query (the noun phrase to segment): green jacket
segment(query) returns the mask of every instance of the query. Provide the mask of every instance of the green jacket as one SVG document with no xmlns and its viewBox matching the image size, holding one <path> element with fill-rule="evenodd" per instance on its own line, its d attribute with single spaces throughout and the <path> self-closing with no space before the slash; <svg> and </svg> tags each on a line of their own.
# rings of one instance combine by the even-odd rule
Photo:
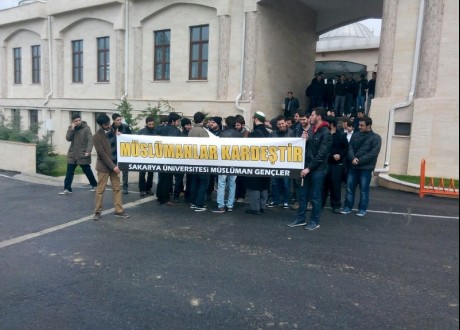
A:
<svg viewBox="0 0 460 330">
<path fill-rule="evenodd" d="M 82 122 L 80 129 L 73 129 L 69 126 L 66 136 L 67 141 L 71 142 L 68 152 L 67 157 L 67 162 L 70 164 L 87 165 L 91 164 L 91 154 L 93 146 L 92 133 L 86 122 Z M 85 152 L 89 154 L 88 156 L 85 156 Z"/>
</svg>

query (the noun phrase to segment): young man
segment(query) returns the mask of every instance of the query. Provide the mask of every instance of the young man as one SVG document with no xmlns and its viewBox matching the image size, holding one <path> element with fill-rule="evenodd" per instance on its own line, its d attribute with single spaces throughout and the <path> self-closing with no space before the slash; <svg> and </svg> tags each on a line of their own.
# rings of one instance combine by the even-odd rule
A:
<svg viewBox="0 0 460 330">
<path fill-rule="evenodd" d="M 326 117 L 326 110 L 322 108 L 314 108 L 310 117 L 310 122 L 314 127 L 312 135 L 307 137 L 305 163 L 305 168 L 301 173 L 301 178 L 304 180 L 299 189 L 299 208 L 295 219 L 288 227 L 304 226 L 308 230 L 314 230 L 319 228 L 320 217 L 322 209 L 322 194 L 323 184 L 327 171 L 327 163 L 331 148 L 332 139 L 328 128 L 329 124 L 325 121 Z M 307 208 L 307 203 L 310 198 L 312 205 L 310 220 L 307 225 L 305 215 Z"/>
<path fill-rule="evenodd" d="M 190 177 L 190 199 L 187 201 L 190 202 L 190 208 L 196 212 L 202 212 L 207 211 L 206 204 L 206 194 L 209 183 L 209 175 L 205 174 L 192 174 Z M 195 123 L 188 136 L 196 138 L 210 138 L 209 133 L 203 126 L 203 122 L 205 119 L 205 114 L 201 112 L 197 112 L 194 116 L 194 123 Z"/>
<path fill-rule="evenodd" d="M 372 101 L 375 95 L 376 80 L 377 76 L 376 72 L 373 72 L 372 74 L 372 78 L 373 79 L 369 80 L 368 87 L 368 97 L 366 105 L 366 115 L 369 115 L 369 113 Z"/>
<path fill-rule="evenodd" d="M 250 209 L 245 212 L 252 215 L 260 215 L 265 212 L 268 197 L 268 193 L 270 182 L 270 177 L 246 177 L 246 184 L 250 200 Z M 248 138 L 269 138 L 270 134 L 266 128 L 264 123 L 266 119 L 263 112 L 258 111 L 254 114 L 253 121 L 254 128 Z"/>
<path fill-rule="evenodd" d="M 174 174 L 170 173 L 159 173 L 159 177 L 158 182 L 156 194 L 159 205 L 167 205 L 169 206 L 174 205 L 170 200 L 170 195 L 171 189 L 173 185 L 173 180 Z M 178 127 L 180 124 L 181 116 L 174 112 L 171 112 L 168 117 L 167 125 L 160 127 L 157 131 L 157 135 L 164 136 L 173 136 L 178 137 L 182 134 Z"/>
<path fill-rule="evenodd" d="M 289 207 L 290 195 L 290 177 L 276 177 L 272 179 L 272 193 L 273 201 L 268 204 L 268 207 L 271 208 L 281 206 L 286 209 L 290 208 Z M 287 127 L 286 120 L 284 116 L 278 116 L 276 119 L 276 129 L 271 133 L 271 137 L 276 138 L 289 138 L 294 137 L 294 132 Z M 282 203 L 281 201 L 281 192 L 283 197 Z"/>
<path fill-rule="evenodd" d="M 234 206 L 236 186 L 236 182 L 237 176 L 231 175 L 219 175 L 218 178 L 217 203 L 217 208 L 212 210 L 213 213 L 225 213 L 226 208 L 228 212 L 232 212 Z M 243 138 L 243 134 L 235 129 L 235 123 L 236 125 L 235 117 L 230 116 L 225 119 L 226 125 L 226 129 L 220 134 L 220 138 Z M 228 196 L 227 203 L 225 206 L 225 192 L 228 181 Z"/>
<path fill-rule="evenodd" d="M 153 178 L 154 172 L 145 172 L 141 171 L 139 174 L 139 181 L 138 185 L 139 187 L 140 197 L 144 197 L 146 195 L 153 195 L 152 189 L 153 183 Z M 152 136 L 156 135 L 155 128 L 155 122 L 153 117 L 147 117 L 145 120 L 146 126 L 140 130 L 137 134 L 140 135 L 145 135 Z M 145 176 L 147 175 L 147 181 Z"/>
<path fill-rule="evenodd" d="M 345 133 L 341 130 L 337 128 L 337 119 L 329 116 L 327 119 L 332 137 L 332 141 L 331 152 L 328 161 L 328 168 L 324 183 L 322 199 L 322 206 L 325 206 L 328 196 L 330 196 L 330 204 L 332 208 L 332 212 L 336 214 L 340 214 L 341 202 L 341 188 L 342 178 L 345 170 L 347 153 L 348 153 L 348 142 Z"/>
<path fill-rule="evenodd" d="M 365 113 L 365 109 L 366 95 L 368 91 L 368 82 L 364 74 L 360 74 L 360 79 L 357 84 L 357 92 L 356 105 L 357 109 L 362 109 Z"/>
<path fill-rule="evenodd" d="M 122 203 L 122 199 L 120 181 L 120 170 L 117 165 L 117 144 L 116 142 L 117 136 L 112 128 L 110 124 L 110 119 L 107 115 L 103 114 L 97 117 L 97 122 L 100 128 L 93 137 L 93 141 L 97 154 L 96 168 L 98 179 L 98 183 L 95 200 L 95 213 L 93 219 L 96 221 L 101 219 L 103 200 L 105 190 L 109 177 L 111 182 L 113 193 L 113 199 L 116 217 L 127 218 L 131 217 L 123 210 Z"/>
<path fill-rule="evenodd" d="M 122 123 L 122 118 L 120 114 L 116 113 L 115 112 L 112 116 L 112 118 L 113 122 L 112 127 L 115 132 L 116 135 L 127 134 L 133 134 L 133 133 L 130 127 L 126 124 Z M 122 179 L 123 177 L 123 194 L 128 194 L 128 184 L 129 170 L 128 172 L 127 170 L 122 172 L 123 174 Z"/>
<path fill-rule="evenodd" d="M 295 112 L 299 109 L 300 105 L 299 100 L 293 96 L 293 92 L 288 92 L 287 95 L 286 99 L 285 97 L 284 116 L 286 118 L 288 118 L 293 116 Z"/>
<path fill-rule="evenodd" d="M 67 170 L 64 182 L 64 190 L 58 194 L 63 195 L 67 195 L 72 193 L 72 185 L 75 169 L 79 165 L 88 179 L 90 184 L 92 187 L 91 191 L 96 191 L 97 182 L 92 171 L 90 166 L 91 162 L 91 153 L 93 146 L 92 133 L 86 122 L 82 122 L 80 114 L 74 114 L 72 117 L 72 123 L 68 128 L 66 136 L 66 140 L 71 142 L 67 156 Z"/>
<path fill-rule="evenodd" d="M 359 184 L 360 188 L 360 198 L 358 207 L 358 211 L 356 215 L 361 217 L 365 216 L 368 207 L 369 199 L 369 188 L 373 170 L 374 170 L 381 147 L 381 137 L 372 131 L 372 118 L 366 117 L 359 120 L 359 132 L 355 132 L 352 137 L 349 144 L 348 153 L 349 164 L 347 181 L 346 198 L 344 207 L 341 211 L 342 214 L 351 214 L 354 203 L 357 185 Z"/>
</svg>

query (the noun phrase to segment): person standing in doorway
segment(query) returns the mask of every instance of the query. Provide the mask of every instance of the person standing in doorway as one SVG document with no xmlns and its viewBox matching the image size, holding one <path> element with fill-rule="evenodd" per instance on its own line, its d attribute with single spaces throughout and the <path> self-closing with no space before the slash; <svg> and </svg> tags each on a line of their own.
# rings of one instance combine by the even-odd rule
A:
<svg viewBox="0 0 460 330">
<path fill-rule="evenodd" d="M 122 122 L 122 118 L 120 114 L 116 113 L 115 112 L 112 116 L 112 118 L 113 122 L 112 127 L 116 135 L 127 134 L 133 134 L 133 133 L 130 127 L 126 124 Z M 129 172 L 128 170 L 121 172 L 123 173 L 122 177 L 123 181 L 123 194 L 128 194 L 128 180 Z"/>
<path fill-rule="evenodd" d="M 96 191 L 97 183 L 90 166 L 91 162 L 91 153 L 93 146 L 92 132 L 87 123 L 81 120 L 80 114 L 75 114 L 71 116 L 72 122 L 67 131 L 66 138 L 67 141 L 71 142 L 67 155 L 67 167 L 66 176 L 64 182 L 64 190 L 59 193 L 61 195 L 68 195 L 72 193 L 72 184 L 75 170 L 77 166 L 81 167 L 91 186 L 91 191 Z"/>
<path fill-rule="evenodd" d="M 374 98 L 375 94 L 376 80 L 377 76 L 376 72 L 373 72 L 372 74 L 372 78 L 373 79 L 369 80 L 368 87 L 368 97 L 366 107 L 366 115 L 369 115 L 370 107 L 371 107 L 372 99 Z"/>
</svg>

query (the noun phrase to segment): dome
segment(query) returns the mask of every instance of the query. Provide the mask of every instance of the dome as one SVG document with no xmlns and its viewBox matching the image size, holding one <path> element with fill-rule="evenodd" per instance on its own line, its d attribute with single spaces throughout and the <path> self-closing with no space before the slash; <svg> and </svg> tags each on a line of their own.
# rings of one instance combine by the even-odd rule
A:
<svg viewBox="0 0 460 330">
<path fill-rule="evenodd" d="M 319 37 L 320 40 L 326 39 L 345 38 L 362 38 L 369 39 L 375 37 L 373 33 L 369 28 L 364 25 L 360 23 L 353 23 L 328 32 L 324 34 Z"/>
</svg>

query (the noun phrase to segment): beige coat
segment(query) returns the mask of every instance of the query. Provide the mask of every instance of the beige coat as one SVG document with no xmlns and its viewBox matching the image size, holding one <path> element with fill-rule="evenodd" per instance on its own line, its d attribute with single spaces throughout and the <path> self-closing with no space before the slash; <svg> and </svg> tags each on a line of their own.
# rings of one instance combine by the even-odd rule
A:
<svg viewBox="0 0 460 330">
<path fill-rule="evenodd" d="M 81 128 L 78 130 L 73 129 L 69 126 L 66 136 L 67 141 L 71 142 L 70 146 L 68 150 L 67 158 L 67 162 L 70 164 L 87 165 L 91 164 L 91 155 L 93 144 L 92 133 L 86 122 L 82 122 Z M 89 156 L 84 156 L 86 152 Z"/>
</svg>

